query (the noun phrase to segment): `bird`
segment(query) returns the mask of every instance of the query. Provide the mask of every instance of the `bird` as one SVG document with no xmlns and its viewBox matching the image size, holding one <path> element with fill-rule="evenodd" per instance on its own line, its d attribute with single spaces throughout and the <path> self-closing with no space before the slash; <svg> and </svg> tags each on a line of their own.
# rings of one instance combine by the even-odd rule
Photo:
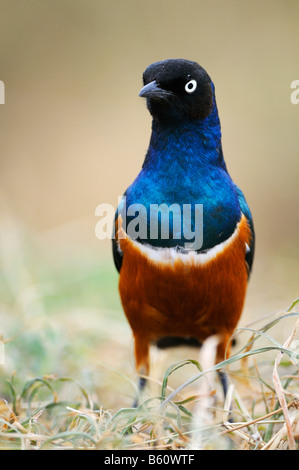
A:
<svg viewBox="0 0 299 470">
<path fill-rule="evenodd" d="M 141 168 L 135 179 L 124 193 L 115 213 L 115 225 L 112 240 L 113 259 L 119 274 L 118 288 L 123 309 L 132 331 L 136 370 L 139 377 L 139 391 L 143 390 L 150 372 L 150 346 L 155 345 L 159 348 L 178 347 L 182 345 L 201 346 L 206 339 L 214 335 L 218 338 L 215 362 L 219 363 L 231 354 L 231 337 L 241 317 L 254 258 L 255 236 L 252 214 L 242 191 L 234 182 L 228 172 L 223 153 L 221 127 L 216 101 L 215 86 L 205 69 L 196 62 L 184 59 L 167 59 L 150 64 L 143 73 L 143 85 L 139 95 L 144 99 L 152 119 L 151 135 L 148 148 Z M 219 375 L 225 396 L 228 388 L 228 378 L 225 371 L 219 370 Z M 167 231 L 162 225 L 168 217 Z M 187 206 L 187 216 L 182 218 Z"/>
</svg>

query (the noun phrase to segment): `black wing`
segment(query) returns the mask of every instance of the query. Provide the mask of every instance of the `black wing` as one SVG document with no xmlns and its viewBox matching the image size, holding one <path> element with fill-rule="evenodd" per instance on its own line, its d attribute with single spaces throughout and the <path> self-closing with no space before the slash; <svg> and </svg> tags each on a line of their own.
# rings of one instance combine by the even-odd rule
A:
<svg viewBox="0 0 299 470">
<path fill-rule="evenodd" d="M 119 273 L 121 268 L 122 265 L 123 255 L 120 249 L 117 241 L 114 235 L 112 238 L 112 248 L 114 263 L 116 268 Z M 121 204 L 120 205 L 117 209 L 115 215 L 114 222 L 116 225 L 117 218 L 118 220 L 119 212 L 121 212 L 122 211 Z M 126 193 L 127 191 L 126 190 L 123 196 L 124 198 L 126 197 Z"/>
<path fill-rule="evenodd" d="M 112 242 L 112 247 L 114 263 L 119 273 L 121 268 L 123 256 L 118 246 L 118 243 L 113 237 Z"/>
<path fill-rule="evenodd" d="M 246 254 L 245 258 L 247 266 L 248 272 L 248 276 L 250 275 L 252 268 L 254 258 L 255 246 L 255 234 L 253 221 L 250 209 L 244 196 L 244 195 L 240 189 L 235 185 L 240 205 L 241 209 L 243 213 L 247 219 L 248 220 L 251 232 L 251 240 L 249 245 L 246 250 Z"/>
</svg>

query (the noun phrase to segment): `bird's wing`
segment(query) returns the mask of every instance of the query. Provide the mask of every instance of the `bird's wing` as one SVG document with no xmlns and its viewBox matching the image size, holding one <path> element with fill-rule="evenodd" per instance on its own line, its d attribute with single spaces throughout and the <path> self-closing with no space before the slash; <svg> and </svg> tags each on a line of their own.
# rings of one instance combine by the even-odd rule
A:
<svg viewBox="0 0 299 470">
<path fill-rule="evenodd" d="M 126 195 L 126 192 L 125 192 L 122 200 L 117 208 L 115 215 L 114 224 L 115 222 L 115 232 L 113 237 L 112 238 L 112 248 L 114 263 L 116 268 L 119 273 L 122 265 L 123 255 L 123 254 L 120 248 L 116 235 L 117 228 L 116 228 L 119 215 L 121 215 L 123 210 L 123 203 L 125 199 Z"/>
<path fill-rule="evenodd" d="M 250 275 L 252 268 L 253 261 L 254 257 L 255 245 L 255 234 L 252 216 L 248 205 L 244 195 L 243 193 L 238 186 L 235 185 L 236 190 L 240 205 L 241 210 L 247 219 L 251 232 L 251 239 L 249 244 L 246 250 L 246 256 L 245 258 L 247 266 L 248 272 L 248 276 Z"/>
<path fill-rule="evenodd" d="M 120 272 L 121 267 L 122 265 L 123 255 L 118 246 L 118 243 L 113 237 L 112 242 L 112 247 L 114 263 L 118 272 Z"/>
</svg>

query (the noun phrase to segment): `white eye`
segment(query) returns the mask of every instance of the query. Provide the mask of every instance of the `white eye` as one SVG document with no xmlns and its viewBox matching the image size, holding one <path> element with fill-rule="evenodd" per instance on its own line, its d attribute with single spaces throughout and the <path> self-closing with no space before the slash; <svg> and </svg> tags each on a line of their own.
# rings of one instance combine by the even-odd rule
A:
<svg viewBox="0 0 299 470">
<path fill-rule="evenodd" d="M 185 86 L 185 91 L 188 93 L 192 93 L 196 90 L 197 86 L 197 81 L 193 79 L 189 81 Z"/>
</svg>

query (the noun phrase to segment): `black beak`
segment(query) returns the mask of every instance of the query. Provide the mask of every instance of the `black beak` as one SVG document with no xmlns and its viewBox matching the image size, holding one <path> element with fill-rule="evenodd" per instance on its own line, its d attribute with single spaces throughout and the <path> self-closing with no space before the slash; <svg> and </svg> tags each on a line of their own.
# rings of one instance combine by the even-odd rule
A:
<svg viewBox="0 0 299 470">
<path fill-rule="evenodd" d="M 172 92 L 169 91 L 164 89 L 160 88 L 155 80 L 145 85 L 141 90 L 139 94 L 140 97 L 156 99 L 168 99 L 171 95 L 172 97 Z"/>
</svg>

